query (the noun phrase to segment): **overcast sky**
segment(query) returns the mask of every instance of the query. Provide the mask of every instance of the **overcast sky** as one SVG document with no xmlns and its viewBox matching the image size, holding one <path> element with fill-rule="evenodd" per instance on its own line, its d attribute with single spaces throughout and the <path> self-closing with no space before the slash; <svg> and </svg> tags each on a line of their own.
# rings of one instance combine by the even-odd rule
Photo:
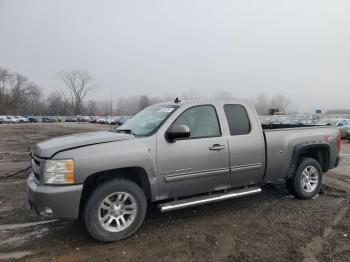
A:
<svg viewBox="0 0 350 262">
<path fill-rule="evenodd" d="M 63 87 L 55 76 L 58 71 L 66 69 L 82 69 L 90 71 L 98 80 L 99 88 L 92 96 L 102 100 L 113 90 L 114 96 L 149 95 L 178 95 L 190 88 L 196 89 L 205 96 L 210 96 L 218 89 L 226 90 L 241 98 L 254 98 L 259 91 L 268 95 L 283 94 L 292 100 L 292 108 L 304 111 L 320 108 L 350 108 L 350 1 L 346 0 L 250 0 L 208 0 L 110 1 L 62 0 L 51 1 L 43 0 L 34 1 L 0 0 L 0 66 L 24 74 L 44 89 L 46 93 Z"/>
</svg>

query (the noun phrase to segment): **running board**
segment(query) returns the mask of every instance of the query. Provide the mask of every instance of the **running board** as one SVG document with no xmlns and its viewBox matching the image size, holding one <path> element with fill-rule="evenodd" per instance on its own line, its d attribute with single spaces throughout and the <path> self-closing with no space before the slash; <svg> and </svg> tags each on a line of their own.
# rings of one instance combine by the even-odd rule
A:
<svg viewBox="0 0 350 262">
<path fill-rule="evenodd" d="M 177 200 L 170 202 L 159 204 L 159 207 L 161 212 L 165 212 L 193 206 L 198 205 L 215 202 L 229 199 L 241 197 L 259 193 L 262 191 L 261 188 L 257 187 L 252 187 L 248 188 L 237 190 L 227 192 L 223 193 L 219 193 L 208 195 L 190 198 L 181 200 Z"/>
</svg>

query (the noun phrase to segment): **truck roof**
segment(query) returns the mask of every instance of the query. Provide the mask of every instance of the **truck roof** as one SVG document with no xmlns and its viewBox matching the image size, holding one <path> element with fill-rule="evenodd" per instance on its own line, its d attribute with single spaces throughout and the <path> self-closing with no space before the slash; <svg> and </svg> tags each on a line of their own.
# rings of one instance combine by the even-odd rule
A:
<svg viewBox="0 0 350 262">
<path fill-rule="evenodd" d="M 205 99 L 201 100 L 181 100 L 180 102 L 176 103 L 174 101 L 170 101 L 158 103 L 155 105 L 163 105 L 184 106 L 193 105 L 193 106 L 197 105 L 210 104 L 214 105 L 219 106 L 227 104 L 237 104 L 246 105 L 250 104 L 246 101 L 238 99 L 221 100 L 215 99 Z"/>
</svg>

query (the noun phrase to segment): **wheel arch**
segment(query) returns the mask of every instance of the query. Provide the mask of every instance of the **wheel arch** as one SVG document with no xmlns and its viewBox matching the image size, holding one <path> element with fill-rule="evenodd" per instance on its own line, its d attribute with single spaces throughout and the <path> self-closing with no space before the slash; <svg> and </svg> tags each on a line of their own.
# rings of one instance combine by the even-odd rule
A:
<svg viewBox="0 0 350 262">
<path fill-rule="evenodd" d="M 150 182 L 147 173 L 143 167 L 132 166 L 134 167 L 119 168 L 107 170 L 95 173 L 87 177 L 84 182 L 82 192 L 80 203 L 79 212 L 79 217 L 82 213 L 82 211 L 88 199 L 91 194 L 100 184 L 116 178 L 121 178 L 132 181 L 138 185 L 143 191 L 145 195 L 148 202 L 152 202 L 152 192 Z"/>
<path fill-rule="evenodd" d="M 302 159 L 307 157 L 315 159 L 320 165 L 322 169 L 322 172 L 326 172 L 329 170 L 330 164 L 330 146 L 327 144 L 301 144 L 294 147 L 291 165 L 289 175 L 288 173 L 288 178 L 292 177 L 294 174 L 299 164 L 302 160 Z"/>
</svg>

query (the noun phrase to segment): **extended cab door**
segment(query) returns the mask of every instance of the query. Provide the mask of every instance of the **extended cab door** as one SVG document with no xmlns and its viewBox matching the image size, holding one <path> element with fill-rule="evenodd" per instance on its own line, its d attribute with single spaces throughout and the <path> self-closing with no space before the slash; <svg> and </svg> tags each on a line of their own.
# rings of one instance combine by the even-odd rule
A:
<svg viewBox="0 0 350 262">
<path fill-rule="evenodd" d="M 229 171 L 229 161 L 227 139 L 222 136 L 220 125 L 215 107 L 211 105 L 200 105 L 188 108 L 177 117 L 170 125 L 185 125 L 189 127 L 191 132 L 190 137 L 172 142 L 167 141 L 164 135 L 164 130 L 157 133 L 157 161 L 159 185 L 159 192 L 162 198 L 176 197 L 197 194 L 222 189 L 228 187 Z"/>
<path fill-rule="evenodd" d="M 231 187 L 245 186 L 262 182 L 264 174 L 265 160 L 265 144 L 261 125 L 256 113 L 252 108 L 238 104 L 226 104 L 224 107 L 224 111 L 226 116 L 230 134 L 228 137 L 229 150 L 230 156 L 230 169 L 231 173 L 229 182 Z"/>
</svg>

